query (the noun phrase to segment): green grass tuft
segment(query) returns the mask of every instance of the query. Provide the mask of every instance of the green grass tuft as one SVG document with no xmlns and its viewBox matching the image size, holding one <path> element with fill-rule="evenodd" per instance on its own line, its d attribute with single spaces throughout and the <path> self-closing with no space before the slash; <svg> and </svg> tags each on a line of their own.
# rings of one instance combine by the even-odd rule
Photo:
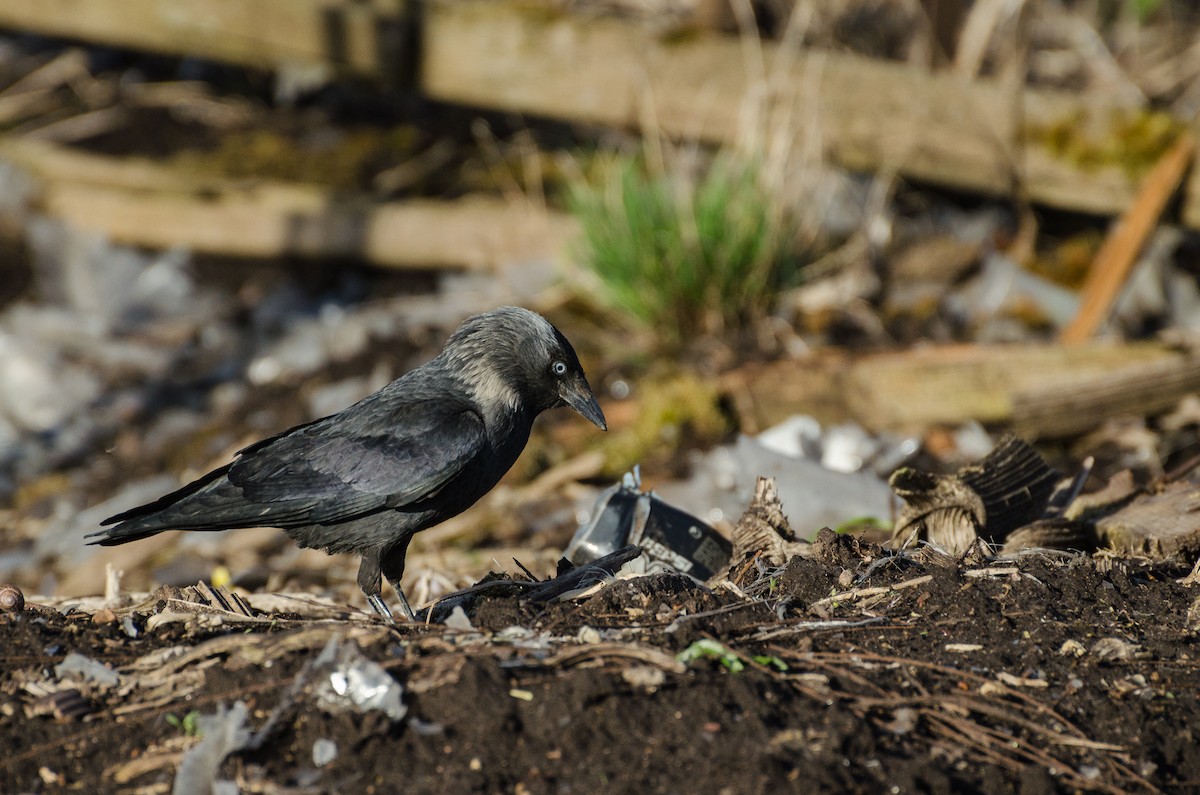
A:
<svg viewBox="0 0 1200 795">
<path fill-rule="evenodd" d="M 698 177 L 679 167 L 668 173 L 655 173 L 639 158 L 617 158 L 606 170 L 598 185 L 580 184 L 571 193 L 568 204 L 583 226 L 578 258 L 596 277 L 608 302 L 634 319 L 663 333 L 669 346 L 678 347 L 696 336 L 735 332 L 751 325 L 771 310 L 781 289 L 797 284 L 803 262 L 794 245 L 800 225 L 798 215 L 773 198 L 756 163 L 722 154 Z"/>
</svg>

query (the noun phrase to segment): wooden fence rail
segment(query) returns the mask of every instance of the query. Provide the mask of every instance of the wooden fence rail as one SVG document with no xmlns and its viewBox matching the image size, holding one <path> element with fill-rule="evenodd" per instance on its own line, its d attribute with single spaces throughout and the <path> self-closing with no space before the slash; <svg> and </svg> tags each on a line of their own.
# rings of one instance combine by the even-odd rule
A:
<svg viewBox="0 0 1200 795">
<path fill-rule="evenodd" d="M 61 0 L 4 0 L 0 5 L 0 26 L 87 41 L 220 60 L 258 68 L 304 67 L 413 85 L 431 98 L 574 121 L 638 128 L 650 117 L 661 132 L 720 144 L 733 140 L 748 97 L 796 110 L 795 146 L 818 145 L 827 158 L 851 169 L 895 172 L 916 180 L 995 195 L 1011 195 L 1018 187 L 1031 201 L 1078 211 L 1115 215 L 1130 204 L 1139 177 L 1115 163 L 1086 167 L 1054 153 L 1047 144 L 1048 131 L 1066 127 L 1102 141 L 1114 135 L 1114 119 L 1138 117 L 1140 108 L 1117 108 L 1100 99 L 956 76 L 847 54 L 785 51 L 777 44 L 706 33 L 675 37 L 635 20 L 570 14 L 521 0 Z M 1183 223 L 1200 229 L 1200 177 L 1194 172 L 1184 188 Z"/>
</svg>

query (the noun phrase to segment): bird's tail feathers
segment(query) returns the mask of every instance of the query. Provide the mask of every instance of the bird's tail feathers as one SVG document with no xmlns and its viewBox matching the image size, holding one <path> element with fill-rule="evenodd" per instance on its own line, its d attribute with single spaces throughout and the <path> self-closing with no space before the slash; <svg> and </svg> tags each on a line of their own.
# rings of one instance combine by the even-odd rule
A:
<svg viewBox="0 0 1200 795">
<path fill-rule="evenodd" d="M 126 543 L 148 537 L 169 530 L 224 530 L 228 525 L 205 516 L 201 505 L 189 499 L 204 490 L 227 473 L 229 466 L 225 466 L 210 473 L 155 501 L 112 516 L 102 521 L 101 526 L 115 525 L 85 536 L 96 539 L 88 543 L 106 546 Z"/>
<path fill-rule="evenodd" d="M 116 545 L 138 540 L 152 536 L 169 529 L 160 527 L 152 528 L 139 528 L 132 525 L 136 524 L 131 522 L 87 534 L 84 538 L 93 539 L 87 542 L 94 545 L 109 546 Z"/>
<path fill-rule="evenodd" d="M 214 481 L 224 476 L 230 469 L 231 465 L 227 465 L 213 471 L 173 492 L 167 494 L 155 501 L 126 511 L 104 519 L 100 524 L 104 526 L 127 522 L 134 519 L 152 516 L 178 504 L 184 499 L 196 493 Z"/>
</svg>

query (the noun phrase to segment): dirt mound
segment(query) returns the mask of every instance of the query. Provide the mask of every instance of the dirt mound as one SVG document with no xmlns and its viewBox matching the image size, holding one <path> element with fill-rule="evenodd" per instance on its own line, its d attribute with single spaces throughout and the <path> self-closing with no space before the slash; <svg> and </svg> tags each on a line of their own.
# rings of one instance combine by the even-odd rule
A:
<svg viewBox="0 0 1200 795">
<path fill-rule="evenodd" d="M 207 609 L 180 611 L 181 599 L 151 598 L 132 608 L 66 611 L 34 605 L 0 620 L 4 643 L 0 724 L 11 745 L 0 766 L 15 792 L 66 787 L 167 791 L 196 738 L 196 717 L 242 701 L 247 709 L 240 736 L 215 774 L 246 789 L 273 786 L 368 792 L 770 791 L 787 784 L 811 792 L 1022 792 L 1179 790 L 1200 783 L 1200 756 L 1192 727 L 1200 724 L 1200 682 L 1193 657 L 1195 589 L 1179 582 L 1187 567 L 1074 555 L 1033 553 L 964 563 L 927 549 L 901 554 L 832 534 L 817 541 L 816 556 L 753 572 L 739 587 L 708 587 L 668 573 L 614 581 L 588 597 L 539 605 L 517 595 L 486 597 L 449 625 L 388 625 L 351 616 Z M 331 641 L 355 646 L 403 687 L 403 716 L 372 710 L 329 711 L 321 706 Z"/>
</svg>

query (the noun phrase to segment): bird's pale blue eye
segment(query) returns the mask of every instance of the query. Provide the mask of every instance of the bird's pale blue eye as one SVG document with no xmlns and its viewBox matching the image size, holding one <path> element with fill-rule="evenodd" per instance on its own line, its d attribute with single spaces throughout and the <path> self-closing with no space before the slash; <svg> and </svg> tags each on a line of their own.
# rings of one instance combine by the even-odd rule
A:
<svg viewBox="0 0 1200 795">
<path fill-rule="evenodd" d="M 555 375 L 560 376 L 565 375 L 567 371 L 567 367 L 564 362 L 556 361 L 552 366 L 552 371 Z"/>
</svg>

